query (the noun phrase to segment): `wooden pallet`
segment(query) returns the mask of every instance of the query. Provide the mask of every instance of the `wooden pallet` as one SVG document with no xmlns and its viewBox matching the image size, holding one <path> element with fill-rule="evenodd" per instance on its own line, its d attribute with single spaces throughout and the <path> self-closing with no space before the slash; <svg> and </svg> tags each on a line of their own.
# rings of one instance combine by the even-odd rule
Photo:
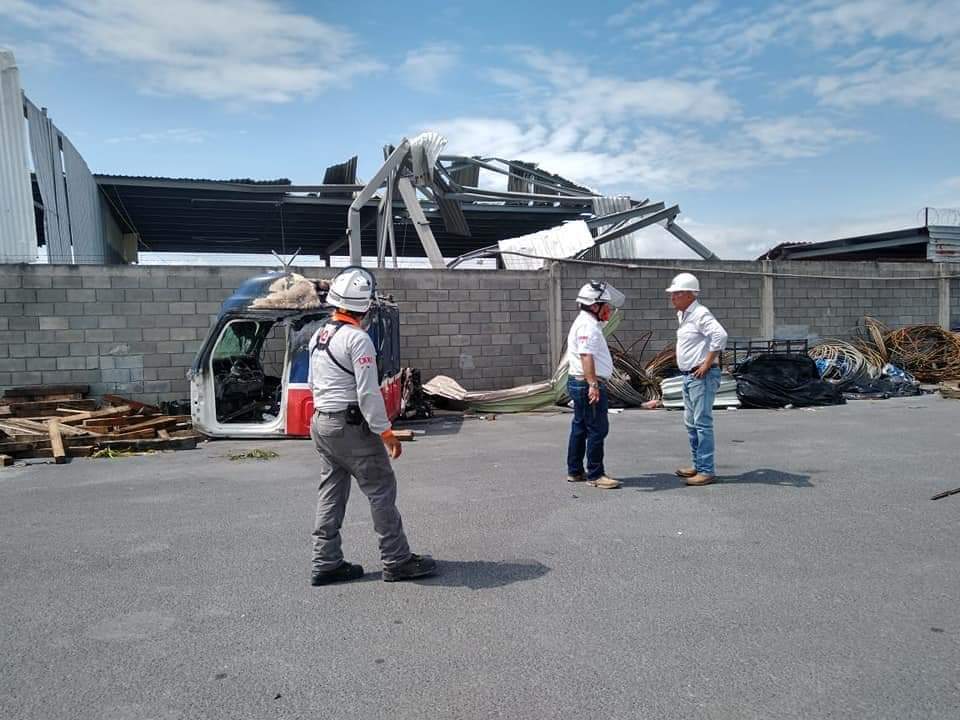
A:
<svg viewBox="0 0 960 720">
<path fill-rule="evenodd" d="M 113 395 L 106 396 L 102 408 L 96 400 L 85 397 L 88 390 L 87 386 L 37 386 L 7 390 L 0 402 L 0 465 L 10 465 L 15 458 L 50 457 L 59 465 L 74 457 L 88 457 L 100 450 L 143 452 L 147 451 L 192 449 L 207 437 L 193 431 L 190 415 L 164 415 L 159 408 Z"/>
</svg>

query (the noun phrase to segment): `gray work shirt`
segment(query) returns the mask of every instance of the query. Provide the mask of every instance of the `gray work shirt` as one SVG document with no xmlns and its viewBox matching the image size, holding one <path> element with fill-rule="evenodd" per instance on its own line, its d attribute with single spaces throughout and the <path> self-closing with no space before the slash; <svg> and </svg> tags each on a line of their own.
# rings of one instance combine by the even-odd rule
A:
<svg viewBox="0 0 960 720">
<path fill-rule="evenodd" d="M 316 332 L 310 342 L 310 360 L 308 382 L 312 391 L 315 410 L 326 412 L 340 412 L 352 404 L 358 405 L 371 430 L 378 435 L 391 428 L 379 384 L 375 348 L 369 335 L 359 327 L 344 323 L 339 329 L 331 322 Z M 343 367 L 352 371 L 354 375 L 349 374 L 335 364 L 326 351 L 315 349 L 324 332 L 333 337 L 329 342 L 329 351 Z"/>
</svg>

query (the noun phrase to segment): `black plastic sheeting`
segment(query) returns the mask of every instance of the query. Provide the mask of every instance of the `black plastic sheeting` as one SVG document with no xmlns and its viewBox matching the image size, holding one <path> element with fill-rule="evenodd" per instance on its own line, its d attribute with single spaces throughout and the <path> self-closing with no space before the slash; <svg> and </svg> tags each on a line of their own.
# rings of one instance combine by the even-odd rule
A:
<svg viewBox="0 0 960 720">
<path fill-rule="evenodd" d="M 821 379 L 815 362 L 806 355 L 792 354 L 766 353 L 751 357 L 738 365 L 734 374 L 737 380 L 737 393 L 743 408 L 779 408 L 789 405 L 796 407 L 833 405 L 844 404 L 845 400 L 840 388 Z"/>
<path fill-rule="evenodd" d="M 921 395 L 922 393 L 919 383 L 901 378 L 885 376 L 873 379 L 862 379 L 840 386 L 844 397 L 849 400 L 870 399 L 885 399 L 893 397 L 904 397 Z"/>
</svg>

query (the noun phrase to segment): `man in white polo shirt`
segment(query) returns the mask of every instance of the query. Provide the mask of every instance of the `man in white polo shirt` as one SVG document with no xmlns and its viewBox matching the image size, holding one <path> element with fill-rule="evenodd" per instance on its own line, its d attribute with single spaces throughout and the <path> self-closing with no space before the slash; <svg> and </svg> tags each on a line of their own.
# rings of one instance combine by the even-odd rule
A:
<svg viewBox="0 0 960 720">
<path fill-rule="evenodd" d="M 698 302 L 700 287 L 698 279 L 690 273 L 682 273 L 675 276 L 666 292 L 670 294 L 672 304 L 677 313 L 678 322 L 676 352 L 677 365 L 683 376 L 684 422 L 687 429 L 692 455 L 692 466 L 679 468 L 675 471 L 678 476 L 686 479 L 686 485 L 707 485 L 715 481 L 714 441 L 712 407 L 720 382 L 719 356 L 726 345 L 727 333 L 708 308 Z"/>
<path fill-rule="evenodd" d="M 608 401 L 606 384 L 613 372 L 613 363 L 602 328 L 616 307 L 620 307 L 625 299 L 623 294 L 606 282 L 590 282 L 582 287 L 576 299 L 580 310 L 569 331 L 567 342 L 567 356 L 569 373 L 567 390 L 574 404 L 574 412 L 568 445 L 567 464 L 568 482 L 585 482 L 591 486 L 603 489 L 617 489 L 622 483 L 604 474 L 604 440 L 608 432 Z M 586 454 L 586 472 L 583 464 Z"/>
</svg>

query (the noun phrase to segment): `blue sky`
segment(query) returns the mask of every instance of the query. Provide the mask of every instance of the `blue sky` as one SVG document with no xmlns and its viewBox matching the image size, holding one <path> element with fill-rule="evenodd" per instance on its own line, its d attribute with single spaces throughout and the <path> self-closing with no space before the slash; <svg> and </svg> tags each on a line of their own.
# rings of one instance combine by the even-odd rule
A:
<svg viewBox="0 0 960 720">
<path fill-rule="evenodd" d="M 922 206 L 960 207 L 960 11 L 955 0 L 801 0 L 785 3 L 648 0 L 644 2 L 383 3 L 148 0 L 62 0 L 48 3 L 0 0 L 0 43 L 17 54 L 25 90 L 73 140 L 95 172 L 213 178 L 288 178 L 301 183 L 320 182 L 325 167 L 359 153 L 361 177 L 373 174 L 385 144 L 428 128 L 446 135 L 450 151 L 528 159 L 601 191 L 680 203 L 685 227 L 723 257 L 750 257 L 783 240 L 816 240 L 916 225 Z M 666 233 L 649 234 L 650 256 L 685 256 L 684 249 Z"/>
</svg>

